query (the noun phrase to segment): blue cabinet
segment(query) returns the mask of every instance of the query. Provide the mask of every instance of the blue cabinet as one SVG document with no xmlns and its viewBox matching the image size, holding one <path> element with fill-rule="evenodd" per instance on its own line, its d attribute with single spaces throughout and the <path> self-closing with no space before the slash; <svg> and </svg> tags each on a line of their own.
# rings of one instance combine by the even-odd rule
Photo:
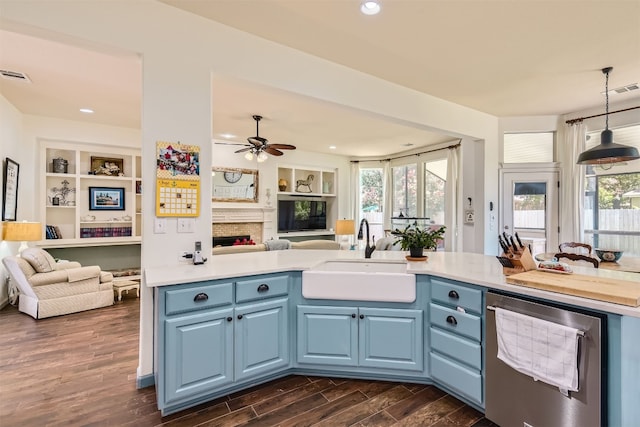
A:
<svg viewBox="0 0 640 427">
<path fill-rule="evenodd" d="M 259 376 L 270 371 L 288 367 L 289 361 L 288 304 L 286 297 L 261 303 L 241 305 L 235 308 L 235 380 L 237 381 L 252 377 Z"/>
<path fill-rule="evenodd" d="M 288 293 L 289 279 L 287 274 L 257 276 L 235 281 L 210 281 L 156 289 L 156 339 L 157 343 L 156 362 L 156 378 L 159 407 L 164 415 L 188 407 L 232 386 L 264 377 L 289 368 L 290 363 Z"/>
<path fill-rule="evenodd" d="M 297 309 L 297 363 L 342 366 L 355 366 L 416 371 L 423 371 L 423 318 L 421 310 L 356 307 L 341 307 L 300 305 Z"/>
<path fill-rule="evenodd" d="M 233 336 L 232 309 L 210 311 L 168 319 L 165 323 L 166 349 L 164 370 L 166 378 L 164 389 L 164 401 L 170 402 L 230 384 L 233 380 Z"/>
<path fill-rule="evenodd" d="M 480 289 L 454 281 L 432 277 L 430 285 L 431 301 L 429 306 L 430 368 L 432 378 L 444 388 L 481 405 L 484 401 L 483 390 L 483 358 L 482 343 L 484 294 Z"/>
<path fill-rule="evenodd" d="M 358 334 L 357 307 L 304 306 L 297 306 L 297 359 L 299 363 L 308 363 L 326 365 L 357 366 Z"/>
</svg>

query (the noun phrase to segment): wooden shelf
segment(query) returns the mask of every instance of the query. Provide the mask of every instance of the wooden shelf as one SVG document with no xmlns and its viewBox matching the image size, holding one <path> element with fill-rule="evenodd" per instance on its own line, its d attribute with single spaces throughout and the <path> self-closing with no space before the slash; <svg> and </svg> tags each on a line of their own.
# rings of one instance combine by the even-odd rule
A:
<svg viewBox="0 0 640 427">
<path fill-rule="evenodd" d="M 132 148 L 49 140 L 41 141 L 39 158 L 40 172 L 39 198 L 41 215 L 40 221 L 43 225 L 43 237 L 46 224 L 58 227 L 64 239 L 41 240 L 40 247 L 57 247 L 90 246 L 139 243 L 141 234 L 141 221 L 137 215 L 142 206 L 142 198 L 135 192 L 140 179 L 142 164 L 140 150 Z M 92 186 L 117 187 L 124 188 L 124 211 L 104 211 L 102 216 L 110 215 L 114 217 L 130 216 L 131 220 L 106 220 L 83 221 L 82 218 L 96 213 L 89 209 L 89 189 Z M 121 171 L 124 176 L 93 175 L 88 173 L 96 165 L 91 165 L 96 157 L 121 160 Z M 81 238 L 83 228 L 115 228 L 119 226 L 130 227 L 131 236 L 113 237 L 95 237 Z M 53 159 L 65 159 L 66 173 L 61 173 L 61 168 L 54 172 Z M 52 197 L 58 197 L 74 203 L 74 205 L 51 205 Z M 62 195 L 60 191 L 62 187 L 69 190 Z"/>
</svg>

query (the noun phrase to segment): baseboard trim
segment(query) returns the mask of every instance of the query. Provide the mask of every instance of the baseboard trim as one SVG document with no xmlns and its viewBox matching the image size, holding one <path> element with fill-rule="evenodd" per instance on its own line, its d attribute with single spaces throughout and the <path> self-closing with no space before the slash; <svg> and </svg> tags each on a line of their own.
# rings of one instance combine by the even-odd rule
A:
<svg viewBox="0 0 640 427">
<path fill-rule="evenodd" d="M 153 374 L 147 374 L 149 375 L 142 376 L 138 376 L 136 380 L 136 384 L 138 389 L 149 387 L 155 385 L 155 378 Z"/>
<path fill-rule="evenodd" d="M 8 297 L 0 301 L 0 310 L 4 309 L 8 304 L 9 306 L 8 298 Z"/>
</svg>

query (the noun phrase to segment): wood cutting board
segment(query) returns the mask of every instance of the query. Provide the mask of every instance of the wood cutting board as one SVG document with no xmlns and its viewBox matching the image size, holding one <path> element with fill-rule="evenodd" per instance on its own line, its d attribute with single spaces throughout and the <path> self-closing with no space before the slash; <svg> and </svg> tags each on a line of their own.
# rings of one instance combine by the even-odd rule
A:
<svg viewBox="0 0 640 427">
<path fill-rule="evenodd" d="M 576 274 L 559 274 L 533 270 L 512 275 L 506 278 L 507 283 L 565 294 L 635 307 L 640 306 L 640 282 Z"/>
</svg>

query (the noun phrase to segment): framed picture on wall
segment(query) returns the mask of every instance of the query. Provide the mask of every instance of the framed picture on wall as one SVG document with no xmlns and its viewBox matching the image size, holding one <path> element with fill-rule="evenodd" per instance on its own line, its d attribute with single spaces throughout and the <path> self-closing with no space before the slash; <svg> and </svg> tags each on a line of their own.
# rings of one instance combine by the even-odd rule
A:
<svg viewBox="0 0 640 427">
<path fill-rule="evenodd" d="M 125 205 L 124 201 L 125 197 L 125 188 L 101 187 L 89 187 L 89 210 L 125 210 Z"/>
<path fill-rule="evenodd" d="M 19 164 L 7 157 L 5 161 L 3 175 L 3 195 L 2 218 L 3 221 L 15 221 L 17 213 L 18 179 L 19 179 Z"/>
</svg>

